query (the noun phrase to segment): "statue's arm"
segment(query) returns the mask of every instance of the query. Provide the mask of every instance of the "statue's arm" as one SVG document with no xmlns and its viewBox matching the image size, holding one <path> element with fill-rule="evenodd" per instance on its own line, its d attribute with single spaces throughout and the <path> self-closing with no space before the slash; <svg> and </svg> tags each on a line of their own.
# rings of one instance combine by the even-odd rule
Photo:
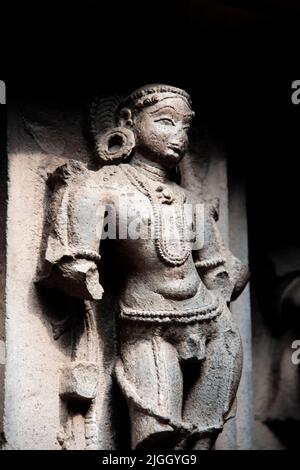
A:
<svg viewBox="0 0 300 470">
<path fill-rule="evenodd" d="M 237 258 L 233 254 L 225 245 L 217 225 L 218 217 L 218 210 L 214 204 L 205 204 L 204 217 L 204 243 L 202 249 L 194 251 L 194 258 L 195 264 L 201 278 L 208 289 L 219 291 L 227 302 L 233 301 L 241 294 L 249 279 L 249 273 L 248 266 L 244 264 Z"/>
<path fill-rule="evenodd" d="M 103 221 L 105 210 L 105 204 L 99 187 L 93 173 L 88 170 L 82 163 L 71 160 L 66 164 L 58 168 L 49 178 L 49 185 L 53 191 L 46 223 L 47 227 L 47 234 L 42 269 L 39 275 L 38 283 L 45 286 L 57 288 L 71 296 L 91 300 L 101 299 L 103 290 L 99 282 L 98 263 L 100 259 L 99 252 Z"/>
</svg>

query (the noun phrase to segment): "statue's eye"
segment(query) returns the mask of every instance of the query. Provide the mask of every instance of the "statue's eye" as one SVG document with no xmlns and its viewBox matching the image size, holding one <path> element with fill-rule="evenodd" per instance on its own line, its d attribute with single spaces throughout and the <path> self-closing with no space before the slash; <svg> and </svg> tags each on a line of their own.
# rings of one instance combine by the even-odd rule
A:
<svg viewBox="0 0 300 470">
<path fill-rule="evenodd" d="M 163 125 L 175 126 L 175 124 L 173 120 L 168 118 L 161 118 L 154 121 L 157 122 L 158 122 Z"/>
</svg>

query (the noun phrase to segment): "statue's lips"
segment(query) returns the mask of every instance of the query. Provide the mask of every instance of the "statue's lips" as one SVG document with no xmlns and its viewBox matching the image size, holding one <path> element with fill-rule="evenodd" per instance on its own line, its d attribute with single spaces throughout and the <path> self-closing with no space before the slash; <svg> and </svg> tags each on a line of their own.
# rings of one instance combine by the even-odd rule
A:
<svg viewBox="0 0 300 470">
<path fill-rule="evenodd" d="M 183 151 L 183 147 L 179 145 L 175 144 L 169 144 L 168 147 L 169 148 L 175 152 L 176 154 L 181 155 Z"/>
</svg>

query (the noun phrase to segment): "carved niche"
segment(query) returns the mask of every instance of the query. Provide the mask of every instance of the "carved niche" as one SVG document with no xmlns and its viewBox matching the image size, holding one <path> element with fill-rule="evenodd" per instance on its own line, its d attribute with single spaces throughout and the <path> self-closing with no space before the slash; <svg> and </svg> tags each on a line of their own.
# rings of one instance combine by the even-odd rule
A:
<svg viewBox="0 0 300 470">
<path fill-rule="evenodd" d="M 212 447 L 226 420 L 234 414 L 234 401 L 241 374 L 242 356 L 240 336 L 229 309 L 229 303 L 239 295 L 248 280 L 248 271 L 226 247 L 218 229 L 218 203 L 207 195 L 185 189 L 180 184 L 179 164 L 188 151 L 189 133 L 194 115 L 190 98 L 186 91 L 170 86 L 156 84 L 142 87 L 125 98 L 103 98 L 95 100 L 91 109 L 91 127 L 100 163 L 98 168 L 92 170 L 72 159 L 49 176 L 48 182 L 52 195 L 45 228 L 43 263 L 38 282 L 40 286 L 62 291 L 69 300 L 66 319 L 55 325 L 57 335 L 61 335 L 71 322 L 73 335 L 72 355 L 60 371 L 60 396 L 62 404 L 62 431 L 57 435 L 62 448 L 100 449 L 106 446 L 100 433 L 109 419 L 118 426 L 118 416 L 107 415 L 104 411 L 109 394 L 105 392 L 110 382 L 126 405 L 131 448 L 146 449 L 208 449 Z M 76 444 L 80 431 L 84 439 Z M 116 439 L 115 448 L 123 445 Z"/>
</svg>

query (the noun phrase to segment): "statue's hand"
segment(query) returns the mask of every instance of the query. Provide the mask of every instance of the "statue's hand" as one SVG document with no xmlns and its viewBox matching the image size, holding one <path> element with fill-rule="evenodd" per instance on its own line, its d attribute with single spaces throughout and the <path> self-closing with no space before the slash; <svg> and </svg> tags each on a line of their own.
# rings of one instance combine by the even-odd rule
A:
<svg viewBox="0 0 300 470">
<path fill-rule="evenodd" d="M 76 259 L 78 260 L 62 262 L 57 266 L 60 273 L 58 287 L 70 296 L 90 300 L 101 300 L 103 293 L 103 289 L 99 282 L 99 275 L 97 267 L 93 261 L 82 259 Z"/>
<path fill-rule="evenodd" d="M 243 264 L 236 259 L 235 260 L 234 280 L 233 283 L 234 287 L 231 296 L 231 301 L 233 301 L 237 299 L 243 291 L 247 284 L 248 284 L 251 274 L 247 265 Z"/>
<path fill-rule="evenodd" d="M 222 296 L 227 302 L 236 300 L 242 292 L 247 284 L 249 280 L 250 274 L 247 266 L 244 265 L 235 258 L 233 258 L 232 266 L 230 266 L 230 269 L 227 269 L 226 265 L 217 267 L 209 270 L 204 275 L 204 282 L 208 289 L 213 290 L 220 292 Z"/>
<path fill-rule="evenodd" d="M 203 275 L 203 279 L 206 286 L 209 290 L 213 290 L 217 291 L 221 293 L 222 297 L 228 300 L 231 294 L 231 288 L 229 275 L 226 269 L 222 266 L 219 266 L 209 270 Z"/>
</svg>

